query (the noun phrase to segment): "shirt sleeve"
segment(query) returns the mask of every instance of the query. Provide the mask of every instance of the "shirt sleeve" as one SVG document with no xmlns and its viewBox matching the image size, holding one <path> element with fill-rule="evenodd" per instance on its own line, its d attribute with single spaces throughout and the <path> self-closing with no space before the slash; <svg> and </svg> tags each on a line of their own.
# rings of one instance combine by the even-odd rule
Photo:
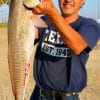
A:
<svg viewBox="0 0 100 100">
<path fill-rule="evenodd" d="M 89 20 L 85 21 L 83 25 L 82 24 L 79 30 L 79 34 L 80 33 L 87 43 L 89 48 L 91 49 L 95 46 L 97 42 L 100 37 L 100 29 L 99 24 L 95 21 L 91 19 L 87 19 Z"/>
</svg>

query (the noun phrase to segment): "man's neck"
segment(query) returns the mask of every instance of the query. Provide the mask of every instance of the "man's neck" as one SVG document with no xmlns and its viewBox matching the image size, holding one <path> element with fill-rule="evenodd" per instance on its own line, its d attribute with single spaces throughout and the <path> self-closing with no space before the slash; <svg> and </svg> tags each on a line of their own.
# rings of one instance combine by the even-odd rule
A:
<svg viewBox="0 0 100 100">
<path fill-rule="evenodd" d="M 79 17 L 79 15 L 77 14 L 73 14 L 75 15 L 67 16 L 63 16 L 66 22 L 68 23 L 72 23 L 76 21 Z"/>
</svg>

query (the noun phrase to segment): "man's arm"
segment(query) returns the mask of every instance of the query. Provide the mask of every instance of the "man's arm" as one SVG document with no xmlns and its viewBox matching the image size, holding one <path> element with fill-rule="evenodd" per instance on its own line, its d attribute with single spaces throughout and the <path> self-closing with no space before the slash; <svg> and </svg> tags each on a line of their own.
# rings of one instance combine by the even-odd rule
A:
<svg viewBox="0 0 100 100">
<path fill-rule="evenodd" d="M 66 45 L 76 54 L 80 54 L 87 46 L 87 43 L 85 41 L 78 32 L 73 29 L 64 19 L 55 8 L 55 12 L 54 9 L 52 13 L 54 15 L 47 15 L 48 17 L 52 22 L 56 28 L 59 32 Z"/>
<path fill-rule="evenodd" d="M 73 29 L 69 24 L 70 23 L 67 23 L 63 17 L 62 17 L 58 11 L 54 6 L 51 0 L 44 0 L 43 3 L 42 3 L 34 8 L 33 7 L 33 12 L 38 13 L 36 14 L 40 14 L 42 13 L 46 14 L 51 21 L 59 32 L 66 45 L 76 54 L 78 55 L 79 54 L 87 47 L 87 43 L 85 41 L 78 32 Z"/>
</svg>

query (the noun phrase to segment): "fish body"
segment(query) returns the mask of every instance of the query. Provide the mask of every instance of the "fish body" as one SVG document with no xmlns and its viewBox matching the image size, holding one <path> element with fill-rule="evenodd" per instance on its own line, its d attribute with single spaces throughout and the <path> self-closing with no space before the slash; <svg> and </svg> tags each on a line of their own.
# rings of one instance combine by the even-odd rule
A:
<svg viewBox="0 0 100 100">
<path fill-rule="evenodd" d="M 28 80 L 30 64 L 31 58 L 30 60 L 31 56 L 33 50 L 35 30 L 36 26 L 35 28 L 34 22 L 35 20 L 36 22 L 38 18 L 34 15 L 36 17 L 33 17 L 34 21 L 32 19 L 30 19 L 30 16 L 32 12 L 31 10 L 26 9 L 23 3 L 24 3 L 24 0 L 11 0 L 10 3 L 10 10 L 8 24 L 8 60 L 10 76 L 11 77 L 12 89 L 15 99 L 16 100 L 24 100 L 25 96 L 25 88 Z M 38 3 L 32 6 L 33 7 L 40 3 L 39 2 L 39 0 L 30 0 L 27 2 L 32 1 L 38 1 Z M 44 27 L 46 26 L 45 24 Z M 38 22 L 40 22 L 39 20 Z M 29 4 L 28 5 L 29 7 Z"/>
</svg>

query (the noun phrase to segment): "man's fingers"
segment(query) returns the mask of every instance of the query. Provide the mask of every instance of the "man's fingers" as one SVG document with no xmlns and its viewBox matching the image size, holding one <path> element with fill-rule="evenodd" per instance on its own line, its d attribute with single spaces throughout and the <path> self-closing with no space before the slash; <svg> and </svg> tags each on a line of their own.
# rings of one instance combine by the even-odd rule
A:
<svg viewBox="0 0 100 100">
<path fill-rule="evenodd" d="M 42 13 L 41 9 L 36 6 L 36 7 L 33 8 L 32 11 L 34 14 L 41 14 Z"/>
</svg>

